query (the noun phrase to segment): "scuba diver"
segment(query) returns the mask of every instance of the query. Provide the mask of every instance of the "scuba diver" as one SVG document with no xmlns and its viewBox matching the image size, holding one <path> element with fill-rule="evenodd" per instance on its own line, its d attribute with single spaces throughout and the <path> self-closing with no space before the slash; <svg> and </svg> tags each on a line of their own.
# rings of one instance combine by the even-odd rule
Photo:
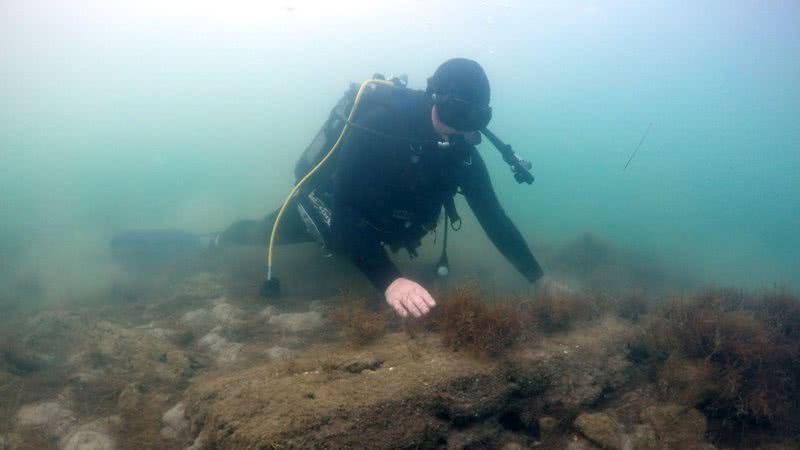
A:
<svg viewBox="0 0 800 450">
<path fill-rule="evenodd" d="M 444 227 L 458 229 L 461 221 L 454 205 L 454 195 L 462 194 L 490 240 L 508 261 L 532 284 L 541 279 L 544 273 L 519 231 L 503 210 L 494 192 L 486 166 L 476 148 L 481 132 L 495 144 L 511 167 L 518 182 L 532 183 L 529 166 L 486 128 L 492 116 L 489 81 L 482 67 L 475 61 L 456 57 L 440 65 L 423 91 L 406 88 L 403 79 L 383 80 L 379 77 L 352 88 L 333 110 L 329 118 L 296 166 L 295 174 L 299 180 L 281 208 L 261 220 L 246 220 L 235 223 L 212 239 L 212 247 L 261 243 L 270 235 L 269 272 L 261 293 L 266 296 L 279 295 L 279 283 L 272 276 L 272 245 L 318 241 L 330 252 L 347 256 L 385 297 L 385 301 L 402 317 L 421 317 L 437 304 L 429 291 L 417 282 L 403 276 L 387 254 L 387 248 L 395 252 L 404 248 L 414 257 L 423 237 L 436 228 L 444 210 Z M 442 252 L 439 274 L 447 275 L 446 250 Z"/>
</svg>

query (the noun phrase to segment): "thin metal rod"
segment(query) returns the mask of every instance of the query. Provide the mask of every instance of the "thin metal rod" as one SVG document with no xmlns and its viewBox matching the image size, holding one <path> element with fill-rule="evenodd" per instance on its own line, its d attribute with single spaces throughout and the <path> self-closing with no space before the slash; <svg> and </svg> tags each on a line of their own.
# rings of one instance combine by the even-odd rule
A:
<svg viewBox="0 0 800 450">
<path fill-rule="evenodd" d="M 647 137 L 652 126 L 652 121 L 648 126 L 641 139 L 639 143 L 629 158 L 623 169 L 624 172 L 635 156 L 639 149 L 642 145 Z"/>
</svg>

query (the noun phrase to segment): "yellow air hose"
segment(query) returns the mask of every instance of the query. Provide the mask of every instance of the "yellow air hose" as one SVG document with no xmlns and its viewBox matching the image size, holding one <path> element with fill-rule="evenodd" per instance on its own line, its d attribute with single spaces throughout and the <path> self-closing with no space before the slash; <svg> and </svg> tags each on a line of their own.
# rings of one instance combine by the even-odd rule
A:
<svg viewBox="0 0 800 450">
<path fill-rule="evenodd" d="M 343 129 L 336 141 L 323 159 L 308 172 L 292 189 L 288 194 L 283 202 L 274 222 L 270 235 L 267 254 L 267 280 L 272 280 L 273 247 L 278 227 L 282 217 L 289 202 L 304 183 L 318 171 L 326 162 L 338 147 L 349 129 L 363 95 L 370 84 L 395 87 L 394 83 L 390 81 L 374 79 L 370 79 L 361 83 L 350 112 L 348 116 Z"/>
</svg>

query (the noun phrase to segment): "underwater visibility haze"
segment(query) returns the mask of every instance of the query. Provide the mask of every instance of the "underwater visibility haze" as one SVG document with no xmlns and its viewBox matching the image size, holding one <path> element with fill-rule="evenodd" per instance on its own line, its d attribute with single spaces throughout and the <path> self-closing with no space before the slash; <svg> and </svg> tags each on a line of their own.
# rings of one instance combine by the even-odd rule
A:
<svg viewBox="0 0 800 450">
<path fill-rule="evenodd" d="M 119 229 L 173 227 L 199 232 L 219 231 L 237 218 L 258 217 L 275 208 L 292 183 L 292 166 L 347 85 L 377 73 L 408 73 L 411 87 L 420 88 L 443 60 L 461 55 L 482 63 L 492 83 L 493 130 L 534 163 L 535 185 L 517 186 L 491 147 L 481 146 L 503 205 L 533 245 L 563 241 L 587 231 L 661 255 L 667 265 L 686 267 L 706 282 L 753 287 L 800 284 L 797 198 L 800 132 L 796 120 L 800 106 L 798 6 L 795 2 L 565 2 L 561 4 L 503 1 L 413 3 L 398 5 L 346 2 L 334 6 L 321 2 L 234 2 L 228 6 L 212 2 L 90 2 L 5 1 L 2 6 L 2 152 L 3 272 L 33 271 L 61 286 L 87 280 L 81 269 L 102 270 L 107 241 Z M 627 170 L 621 170 L 650 122 L 653 129 Z"/>
<path fill-rule="evenodd" d="M 787 405 L 797 401 L 800 312 L 792 293 L 800 289 L 800 9 L 798 1 L 531 1 L 512 0 L 396 2 L 338 1 L 196 1 L 2 0 L 0 12 L 0 392 L 10 401 L 0 401 L 0 447 L 74 448 L 91 435 L 96 448 L 315 448 L 314 420 L 344 400 L 355 410 L 403 421 L 417 414 L 411 403 L 444 398 L 435 417 L 403 422 L 409 433 L 385 434 L 378 425 L 362 429 L 379 443 L 437 448 L 525 448 L 537 442 L 559 449 L 576 432 L 589 448 L 623 448 L 628 439 L 640 448 L 680 448 L 688 442 L 747 448 L 747 432 L 779 435 L 797 444 L 799 411 Z M 266 245 L 208 254 L 206 242 L 236 220 L 260 218 L 279 207 L 294 182 L 294 165 L 348 87 L 378 74 L 408 76 L 408 86 L 420 90 L 441 63 L 456 56 L 479 61 L 491 81 L 492 130 L 533 165 L 534 184 L 518 184 L 498 152 L 485 140 L 479 147 L 499 200 L 547 272 L 570 287 L 564 299 L 532 288 L 493 247 L 462 200 L 463 230 L 450 233 L 451 278 L 472 288 L 429 282 L 445 301 L 430 325 L 399 325 L 384 304 L 377 312 L 349 301 L 377 295 L 348 262 L 308 246 L 277 247 L 275 264 L 293 308 L 271 307 L 258 298 Z M 138 230 L 162 230 L 159 259 L 189 249 L 181 267 L 123 267 L 108 247 L 113 238 Z M 593 373 L 592 383 L 565 377 L 572 385 L 518 383 L 501 389 L 495 370 L 460 359 L 467 353 L 478 359 L 510 358 L 514 380 L 552 380 L 553 373 Z M 278 398 L 274 436 L 232 426 L 251 406 L 240 399 Z M 393 255 L 403 270 L 428 282 L 440 250 L 441 235 L 427 239 L 419 260 Z M 432 388 L 360 379 L 392 368 Z M 362 443 L 344 428 L 329 429 L 332 447 L 358 447 Z M 481 434 L 472 420 L 487 420 L 503 431 Z M 747 341 L 775 350 L 758 361 Z M 481 301 L 485 298 L 526 298 L 517 306 Z M 733 344 L 708 347 L 705 336 L 730 337 Z M 314 347 L 336 338 L 348 343 L 335 351 Z M 230 428 L 228 435 L 203 424 L 198 416 Z M 397 403 L 407 390 L 420 388 L 417 400 Z M 616 440 L 603 441 L 602 424 L 609 425 Z M 705 392 L 689 389 L 693 379 L 708 383 Z M 671 395 L 681 407 L 655 402 Z M 681 430 L 664 429 L 668 416 Z M 533 342 L 525 354 L 514 345 Z M 535 395 L 538 403 L 514 403 Z M 619 396 L 601 396 L 592 386 Z M 131 361 L 123 370 L 114 358 Z M 567 360 L 573 350 L 583 362 Z"/>
</svg>

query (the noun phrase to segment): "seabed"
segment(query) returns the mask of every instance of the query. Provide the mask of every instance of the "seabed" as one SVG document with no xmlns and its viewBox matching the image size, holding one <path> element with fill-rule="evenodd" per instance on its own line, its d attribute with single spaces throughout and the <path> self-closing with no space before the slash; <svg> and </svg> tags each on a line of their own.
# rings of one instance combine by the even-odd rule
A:
<svg viewBox="0 0 800 450">
<path fill-rule="evenodd" d="M 643 275 L 641 262 L 588 235 L 549 255 L 551 266 L 580 267 L 570 274 L 582 288 L 511 294 L 486 294 L 477 282 L 458 282 L 437 289 L 438 307 L 427 319 L 401 321 L 360 293 L 305 295 L 274 306 L 257 297 L 252 274 L 211 270 L 208 264 L 195 262 L 161 274 L 117 283 L 97 298 L 46 307 L 9 309 L 2 314 L 0 346 L 0 449 L 276 449 L 405 448 L 458 449 L 633 449 L 796 448 L 800 442 L 800 301 L 791 293 L 779 290 L 758 293 L 692 288 L 690 292 L 664 294 L 663 286 L 675 279 L 652 272 Z M 609 273 L 638 282 L 612 291 L 597 288 Z"/>
</svg>

